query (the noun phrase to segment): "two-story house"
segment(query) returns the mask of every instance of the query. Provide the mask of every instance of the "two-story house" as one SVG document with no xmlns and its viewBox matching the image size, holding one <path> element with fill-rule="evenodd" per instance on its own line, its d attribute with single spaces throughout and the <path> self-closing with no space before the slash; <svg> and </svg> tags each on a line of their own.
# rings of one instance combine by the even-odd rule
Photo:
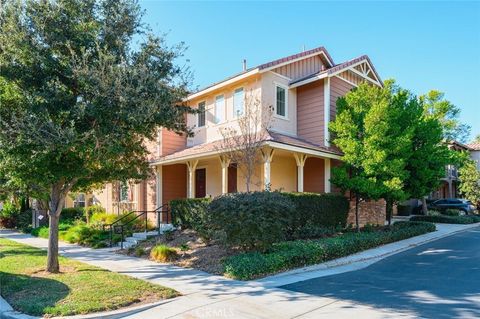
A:
<svg viewBox="0 0 480 319">
<path fill-rule="evenodd" d="M 332 191 L 330 180 L 332 166 L 338 165 L 342 155 L 330 142 L 328 123 L 335 118 L 337 98 L 343 95 L 363 81 L 379 86 L 383 83 L 367 55 L 337 64 L 323 46 L 243 70 L 239 73 L 189 95 L 187 104 L 201 111 L 197 114 L 188 115 L 187 122 L 194 132 L 194 136 L 190 138 L 178 135 L 165 129 L 160 129 L 157 140 L 148 144 L 151 154 L 151 162 L 156 177 L 131 187 L 129 201 L 139 210 L 151 210 L 173 199 L 215 196 L 229 192 L 246 191 L 245 179 L 235 163 L 228 163 L 222 156 L 222 135 L 219 131 L 226 127 L 235 128 L 249 103 L 245 103 L 248 96 L 253 96 L 263 104 L 271 107 L 272 117 L 270 127 L 262 143 L 262 160 L 256 169 L 250 190 L 260 190 L 266 187 L 274 190 L 327 193 Z M 105 189 L 94 194 L 95 200 L 114 213 L 119 205 L 113 198 L 119 187 L 109 184 Z M 384 223 L 381 217 L 371 222 Z"/>
</svg>

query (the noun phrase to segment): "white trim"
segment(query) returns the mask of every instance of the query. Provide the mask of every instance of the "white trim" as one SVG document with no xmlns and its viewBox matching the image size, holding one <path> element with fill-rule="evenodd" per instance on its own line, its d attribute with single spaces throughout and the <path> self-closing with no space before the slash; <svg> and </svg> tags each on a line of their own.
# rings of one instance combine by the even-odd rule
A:
<svg viewBox="0 0 480 319">
<path fill-rule="evenodd" d="M 330 158 L 325 158 L 324 161 L 324 189 L 325 193 L 330 193 L 331 191 L 331 184 L 330 180 L 331 176 L 331 162 Z"/>
<path fill-rule="evenodd" d="M 333 76 L 335 77 L 346 82 L 347 83 L 355 87 L 358 87 L 358 85 L 348 80 L 343 78 L 338 75 Z"/>
<path fill-rule="evenodd" d="M 291 78 L 290 78 L 279 73 L 274 71 L 268 71 L 270 72 L 274 74 L 274 75 L 282 78 L 288 81 L 290 81 L 293 79 Z"/>
<path fill-rule="evenodd" d="M 230 79 L 222 81 L 207 88 L 203 89 L 188 96 L 183 102 L 187 102 L 203 95 L 216 90 L 223 87 L 241 80 L 256 74 L 260 71 L 256 68 L 252 70 L 245 73 L 243 73 Z"/>
<path fill-rule="evenodd" d="M 375 74 L 375 72 L 372 72 L 377 80 L 377 81 L 374 80 L 367 76 L 366 76 L 354 68 L 355 67 L 361 64 L 366 62 L 371 69 L 373 70 L 373 69 L 366 58 L 363 59 L 356 63 L 344 68 L 342 68 L 339 70 L 328 75 L 331 77 L 348 70 L 350 70 L 356 74 L 364 78 L 377 85 L 381 86 L 380 82 L 378 82 L 378 78 Z"/>
<path fill-rule="evenodd" d="M 329 140 L 330 138 L 329 130 L 330 114 L 330 103 L 331 105 L 330 96 L 330 92 L 331 88 L 330 83 L 330 79 L 328 76 L 324 81 L 324 134 L 324 145 L 329 148 L 330 144 Z"/>
<path fill-rule="evenodd" d="M 322 73 L 314 77 L 309 78 L 295 83 L 290 85 L 289 87 L 291 88 L 295 88 L 312 82 L 328 77 L 328 73 L 326 72 Z"/>
<path fill-rule="evenodd" d="M 267 140 L 266 145 L 279 149 L 295 152 L 298 152 L 319 157 L 323 157 L 337 159 L 341 159 L 340 155 L 333 154 L 302 147 L 285 144 L 279 142 L 273 141 L 268 141 Z"/>
<path fill-rule="evenodd" d="M 274 81 L 274 117 L 285 120 L 289 120 L 288 116 L 289 114 L 288 110 L 289 102 L 289 87 L 283 84 Z M 285 115 L 281 115 L 277 113 L 277 87 L 279 87 L 285 90 Z"/>
<path fill-rule="evenodd" d="M 352 67 L 347 69 L 359 76 L 379 86 L 381 86 L 379 82 L 372 79 L 364 74 L 363 74 L 354 68 Z"/>
<path fill-rule="evenodd" d="M 333 63 L 328 57 L 323 50 L 322 50 L 300 57 L 299 57 L 295 59 L 286 61 L 282 63 L 277 64 L 267 68 L 260 70 L 260 74 L 286 65 L 300 61 L 306 59 L 319 55 L 323 55 L 327 61 L 330 65 L 331 66 L 333 66 Z"/>
</svg>

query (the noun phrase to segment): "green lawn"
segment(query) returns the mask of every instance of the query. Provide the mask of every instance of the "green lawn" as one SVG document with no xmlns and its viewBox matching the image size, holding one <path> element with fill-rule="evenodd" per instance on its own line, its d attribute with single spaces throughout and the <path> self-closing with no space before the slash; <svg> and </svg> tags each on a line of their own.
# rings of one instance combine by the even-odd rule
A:
<svg viewBox="0 0 480 319">
<path fill-rule="evenodd" d="M 44 315 L 51 316 L 83 314 L 101 311 L 111 310 L 139 303 L 151 302 L 173 297 L 179 294 L 174 290 L 115 273 L 66 258 L 60 257 L 61 274 L 49 274 L 44 271 L 46 263 L 46 251 L 0 238 L 0 295 L 17 310 L 24 313 L 37 316 Z"/>
</svg>

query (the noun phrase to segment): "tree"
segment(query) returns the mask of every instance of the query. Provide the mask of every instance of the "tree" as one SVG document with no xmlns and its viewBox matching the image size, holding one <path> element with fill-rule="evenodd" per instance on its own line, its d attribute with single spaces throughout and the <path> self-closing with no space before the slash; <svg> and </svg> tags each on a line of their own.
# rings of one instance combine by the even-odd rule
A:
<svg viewBox="0 0 480 319">
<path fill-rule="evenodd" d="M 456 140 L 464 143 L 468 137 L 470 132 L 470 128 L 468 125 L 461 123 L 459 119 L 461 109 L 444 98 L 444 93 L 434 90 L 432 90 L 419 98 L 424 108 L 424 113 L 426 117 L 437 119 L 440 122 L 445 140 L 450 141 Z"/>
<path fill-rule="evenodd" d="M 382 174 L 390 169 L 395 169 L 395 164 L 384 161 L 389 158 L 388 149 L 381 145 L 389 141 L 375 131 L 381 129 L 385 132 L 390 129 L 385 125 L 379 126 L 382 122 L 382 112 L 388 109 L 391 86 L 381 88 L 364 83 L 337 100 L 337 115 L 335 120 L 329 124 L 333 135 L 333 143 L 344 153 L 341 166 L 333 169 L 331 182 L 343 191 L 348 191 L 355 197 L 355 219 L 357 232 L 359 229 L 359 205 L 361 201 L 370 199 L 377 200 L 386 193 L 389 187 L 397 188 L 398 181 L 394 174 L 388 178 Z"/>
<path fill-rule="evenodd" d="M 15 1 L 4 2 L 0 20 L 0 169 L 10 179 L 33 185 L 49 198 L 49 239 L 47 271 L 58 272 L 58 226 L 61 210 L 68 192 L 87 188 L 91 185 L 111 181 L 144 178 L 150 171 L 143 141 L 155 138 L 156 129 L 161 126 L 179 133 L 189 133 L 184 120 L 185 112 L 192 112 L 182 102 L 187 95 L 188 71 L 174 62 L 183 53 L 183 46 L 167 47 L 163 39 L 150 34 L 141 21 L 142 13 L 136 0 L 103 0 Z M 141 38 L 140 44 L 133 46 L 132 39 Z"/>
<path fill-rule="evenodd" d="M 468 158 L 459 169 L 459 179 L 460 181 L 459 190 L 463 197 L 469 200 L 473 203 L 478 207 L 480 204 L 480 172 L 477 168 L 477 162 Z"/>
<path fill-rule="evenodd" d="M 272 111 L 271 107 L 265 106 L 260 99 L 251 93 L 245 98 L 243 114 L 238 114 L 238 127 L 230 126 L 222 128 L 220 131 L 222 138 L 220 145 L 217 150 L 222 153 L 225 162 L 230 163 L 235 163 L 240 170 L 245 180 L 246 191 L 249 192 L 256 169 L 262 162 L 261 156 L 262 146 L 268 137 L 268 131 L 271 125 Z"/>
<path fill-rule="evenodd" d="M 480 143 L 480 134 L 478 134 L 478 136 L 477 134 L 472 142 L 473 143 Z"/>
</svg>

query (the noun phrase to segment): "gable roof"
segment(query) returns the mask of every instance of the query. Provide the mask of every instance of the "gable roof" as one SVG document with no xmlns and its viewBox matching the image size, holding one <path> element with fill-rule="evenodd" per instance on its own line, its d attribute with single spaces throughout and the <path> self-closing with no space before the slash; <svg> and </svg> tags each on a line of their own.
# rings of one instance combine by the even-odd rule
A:
<svg viewBox="0 0 480 319">
<path fill-rule="evenodd" d="M 277 66 L 286 62 L 288 62 L 306 57 L 308 57 L 312 55 L 323 53 L 325 55 L 327 62 L 331 65 L 329 66 L 333 66 L 334 64 L 333 60 L 327 50 L 322 46 L 323 47 L 318 47 L 310 50 L 295 54 L 285 57 L 269 62 L 257 66 L 260 70 L 269 69 Z"/>
<path fill-rule="evenodd" d="M 479 151 L 480 149 L 480 140 L 479 142 L 475 142 L 467 144 L 468 147 L 472 150 Z"/>
</svg>

